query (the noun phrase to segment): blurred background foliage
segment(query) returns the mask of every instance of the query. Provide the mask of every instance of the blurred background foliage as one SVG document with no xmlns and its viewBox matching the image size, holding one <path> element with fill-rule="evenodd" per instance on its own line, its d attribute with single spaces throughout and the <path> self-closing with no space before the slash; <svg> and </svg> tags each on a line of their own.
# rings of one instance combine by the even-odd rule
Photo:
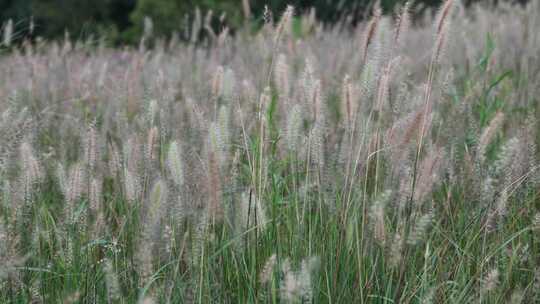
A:
<svg viewBox="0 0 540 304">
<path fill-rule="evenodd" d="M 209 23 L 218 33 L 221 27 L 226 26 L 233 31 L 238 28 L 245 25 L 246 13 L 250 15 L 250 22 L 254 25 L 261 24 L 266 5 L 276 20 L 288 3 L 296 8 L 297 14 L 305 13 L 314 7 L 318 20 L 332 24 L 346 17 L 354 23 L 368 16 L 374 0 L 212 0 L 0 0 L 0 25 L 11 19 L 14 25 L 14 38 L 20 40 L 25 37 L 43 37 L 47 39 L 63 38 L 68 32 L 72 39 L 87 39 L 91 37 L 106 37 L 111 44 L 137 43 L 143 33 L 145 17 L 152 21 L 153 34 L 160 36 L 170 36 L 174 33 L 178 33 L 180 38 L 188 39 L 190 28 L 197 15 L 197 9 L 204 23 L 207 12 L 212 12 Z M 379 0 L 384 12 L 391 12 L 396 5 L 402 4 L 406 0 Z M 417 0 L 413 2 L 419 10 L 439 5 L 442 0 Z M 492 3 L 498 0 L 465 0 L 466 4 L 482 1 Z M 528 0 L 508 0 L 515 2 L 525 2 Z M 246 11 L 246 3 L 250 9 Z"/>
</svg>

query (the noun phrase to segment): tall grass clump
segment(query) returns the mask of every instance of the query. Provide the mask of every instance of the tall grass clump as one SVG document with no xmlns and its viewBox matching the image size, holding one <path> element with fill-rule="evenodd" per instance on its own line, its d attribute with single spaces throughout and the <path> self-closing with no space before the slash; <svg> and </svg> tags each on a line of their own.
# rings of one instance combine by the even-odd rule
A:
<svg viewBox="0 0 540 304">
<path fill-rule="evenodd" d="M 150 22 L 139 48 L 114 49 L 88 41 L 57 41 L 12 45 L 11 22 L 3 26 L 0 84 L 0 303 L 255 303 L 533 303 L 540 295 L 540 164 L 539 159 L 540 67 L 540 6 L 535 0 L 524 6 L 474 6 L 466 10 L 458 0 L 446 0 L 437 12 L 429 12 L 411 22 L 416 9 L 407 1 L 395 16 L 385 15 L 377 4 L 367 21 L 356 26 L 319 24 L 311 15 L 301 16 L 290 5 L 276 21 L 267 13 L 260 31 L 214 32 L 199 15 L 193 25 L 194 38 L 189 44 L 152 37 Z M 244 15 L 250 16 L 249 2 L 243 1 Z"/>
</svg>

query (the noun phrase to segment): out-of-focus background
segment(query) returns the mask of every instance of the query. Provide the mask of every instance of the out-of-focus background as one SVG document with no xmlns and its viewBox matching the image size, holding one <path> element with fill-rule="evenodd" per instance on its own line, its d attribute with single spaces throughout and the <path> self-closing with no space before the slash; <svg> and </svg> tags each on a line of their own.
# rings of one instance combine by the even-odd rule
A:
<svg viewBox="0 0 540 304">
<path fill-rule="evenodd" d="M 42 37 L 48 39 L 63 38 L 68 34 L 73 39 L 87 39 L 93 37 L 106 37 L 108 42 L 114 45 L 138 42 L 144 30 L 144 20 L 151 20 L 153 35 L 171 37 L 175 32 L 180 39 L 189 37 L 190 26 L 200 17 L 202 23 L 217 28 L 226 26 L 232 31 L 246 25 L 246 19 L 250 26 L 256 27 L 262 23 L 265 7 L 268 7 L 267 16 L 278 16 L 288 4 L 295 6 L 297 14 L 309 13 L 312 9 L 318 19 L 326 24 L 334 24 L 338 22 L 356 23 L 366 16 L 376 1 L 370 0 L 204 0 L 0 0 L 0 24 L 6 24 L 8 20 L 12 20 L 15 34 L 14 38 Z M 438 7 L 443 0 L 415 0 L 415 12 L 425 12 L 434 7 Z M 391 12 L 396 5 L 402 4 L 406 0 L 380 0 L 380 5 L 385 12 Z M 498 2 L 497 0 L 463 0 L 466 5 L 478 2 L 484 2 L 488 5 Z M 524 3 L 529 0 L 506 0 L 512 2 Z"/>
</svg>

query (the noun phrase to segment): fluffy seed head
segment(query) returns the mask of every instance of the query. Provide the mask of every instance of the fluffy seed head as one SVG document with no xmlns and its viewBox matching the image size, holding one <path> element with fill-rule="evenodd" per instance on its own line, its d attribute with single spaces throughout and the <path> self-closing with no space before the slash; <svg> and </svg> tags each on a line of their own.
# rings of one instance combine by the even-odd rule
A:
<svg viewBox="0 0 540 304">
<path fill-rule="evenodd" d="M 486 294 L 492 291 L 498 286 L 499 282 L 499 272 L 497 268 L 495 268 L 490 271 L 485 277 L 482 282 L 482 293 Z"/>
<path fill-rule="evenodd" d="M 367 57 L 369 48 L 372 43 L 373 39 L 375 36 L 377 29 L 378 24 L 381 18 L 382 14 L 380 7 L 376 7 L 374 11 L 372 19 L 369 22 L 365 30 L 361 48 L 363 53 L 363 61 L 365 64 Z"/>
<path fill-rule="evenodd" d="M 311 303 L 313 295 L 313 291 L 311 283 L 312 277 L 312 272 L 316 269 L 319 262 L 318 257 L 312 257 L 302 261 L 300 269 L 297 271 L 291 271 L 290 266 L 284 267 L 284 278 L 280 288 L 280 293 L 281 299 L 288 303 L 304 302 Z"/>
<path fill-rule="evenodd" d="M 122 169 L 122 161 L 116 145 L 111 143 L 109 146 L 109 158 L 108 162 L 109 166 L 109 170 L 112 177 L 116 177 L 118 173 L 120 173 Z"/>
<path fill-rule="evenodd" d="M 295 104 L 289 113 L 287 120 L 287 126 L 285 132 L 287 146 L 290 152 L 295 152 L 298 150 L 298 147 L 301 143 L 303 122 L 301 105 Z"/>
<path fill-rule="evenodd" d="M 288 5 L 279 22 L 276 28 L 274 36 L 274 45 L 277 45 L 283 33 L 290 33 L 291 29 L 291 22 L 294 12 L 294 7 L 290 5 Z"/>
<path fill-rule="evenodd" d="M 90 208 L 94 213 L 97 212 L 101 204 L 102 192 L 102 184 L 101 180 L 97 178 L 93 178 L 90 184 L 89 194 L 89 198 Z"/>
<path fill-rule="evenodd" d="M 38 160 L 34 155 L 33 149 L 29 142 L 26 141 L 21 144 L 20 151 L 23 178 L 25 183 L 29 185 L 29 186 L 39 181 L 44 177 L 44 173 Z"/>
<path fill-rule="evenodd" d="M 370 208 L 370 213 L 369 213 L 371 225 L 375 240 L 382 246 L 384 246 L 386 239 L 385 212 L 385 206 L 390 198 L 391 191 L 386 191 L 381 194 L 379 198 L 374 202 Z"/>
<path fill-rule="evenodd" d="M 433 54 L 433 62 L 438 62 L 442 54 L 444 53 L 449 35 L 450 27 L 451 16 L 454 5 L 454 0 L 447 0 L 439 12 L 436 18 L 435 27 L 435 36 L 436 34 L 435 42 L 435 46 Z"/>
<path fill-rule="evenodd" d="M 184 169 L 181 152 L 179 144 L 174 140 L 170 145 L 168 150 L 167 157 L 167 165 L 170 172 L 173 180 L 178 187 L 182 186 L 184 182 Z"/>
<path fill-rule="evenodd" d="M 341 114 L 345 121 L 345 127 L 349 130 L 352 126 L 353 119 L 356 113 L 356 91 L 351 83 L 350 75 L 346 75 L 343 80 L 342 88 L 341 107 Z"/>
<path fill-rule="evenodd" d="M 3 45 L 9 47 L 11 44 L 13 33 L 13 23 L 12 19 L 9 19 L 7 23 L 7 24 L 4 25 L 3 38 Z"/>
<path fill-rule="evenodd" d="M 140 187 L 139 180 L 136 174 L 132 173 L 131 170 L 125 169 L 124 172 L 124 191 L 125 197 L 129 202 L 133 202 L 140 198 Z"/>
<path fill-rule="evenodd" d="M 268 259 L 263 267 L 259 277 L 261 284 L 265 284 L 269 282 L 272 278 L 274 268 L 277 262 L 277 258 L 276 254 L 272 254 Z"/>
<path fill-rule="evenodd" d="M 396 232 L 392 241 L 392 243 L 390 247 L 390 257 L 389 262 L 392 267 L 396 267 L 399 266 L 402 260 L 402 256 L 403 252 L 402 253 L 403 243 L 402 238 L 400 232 Z"/>
<path fill-rule="evenodd" d="M 224 212 L 222 202 L 222 187 L 220 169 L 218 161 L 216 155 L 213 151 L 208 151 L 208 162 L 207 185 L 206 183 L 208 194 L 209 194 L 208 201 L 207 209 L 209 217 L 212 222 L 220 221 L 223 217 Z"/>
<path fill-rule="evenodd" d="M 236 86 L 236 80 L 235 75 L 232 69 L 228 68 L 225 72 L 223 76 L 222 88 L 222 92 L 221 94 L 225 99 L 227 101 L 231 101 L 233 98 Z"/>
<path fill-rule="evenodd" d="M 321 169 L 324 167 L 325 163 L 325 126 L 323 121 L 317 120 L 311 132 L 310 137 L 310 155 L 312 163 L 316 165 Z"/>
<path fill-rule="evenodd" d="M 425 240 L 428 230 L 433 220 L 433 212 L 429 212 L 425 214 L 418 218 L 406 242 L 410 245 L 415 245 Z"/>
<path fill-rule="evenodd" d="M 256 226 L 261 230 L 266 226 L 267 220 L 266 213 L 262 204 L 256 197 L 254 194 L 250 196 L 248 192 L 243 192 L 240 200 L 238 206 L 239 209 L 237 213 L 237 217 L 234 224 L 241 228 L 242 232 Z"/>
<path fill-rule="evenodd" d="M 71 205 L 81 198 L 84 192 L 85 171 L 82 163 L 77 163 L 72 165 L 69 172 L 69 179 L 67 182 L 66 201 Z"/>
<path fill-rule="evenodd" d="M 163 205 L 167 198 L 167 187 L 164 181 L 160 179 L 154 183 L 150 192 L 148 214 L 149 223 L 153 223 L 156 220 L 161 209 L 162 203 Z"/>
<path fill-rule="evenodd" d="M 148 162 L 152 162 L 156 159 L 157 155 L 157 147 L 159 132 L 157 128 L 158 127 L 152 127 L 148 133 L 145 154 L 146 159 Z"/>
<path fill-rule="evenodd" d="M 411 20 L 410 19 L 410 11 L 411 1 L 407 1 L 403 6 L 401 9 L 401 13 L 398 17 L 396 27 L 395 26 L 394 42 L 396 47 L 399 47 L 406 36 L 408 29 L 409 29 Z"/>
<path fill-rule="evenodd" d="M 287 61 L 286 55 L 280 54 L 277 59 L 276 64 L 274 71 L 274 80 L 281 100 L 279 101 L 284 101 L 288 98 L 290 90 L 289 75 L 289 67 Z"/>
<path fill-rule="evenodd" d="M 86 165 L 90 172 L 92 172 L 96 166 L 99 155 L 98 152 L 98 135 L 96 129 L 95 122 L 89 125 L 85 135 L 83 139 L 84 145 L 83 143 L 84 160 Z"/>
</svg>

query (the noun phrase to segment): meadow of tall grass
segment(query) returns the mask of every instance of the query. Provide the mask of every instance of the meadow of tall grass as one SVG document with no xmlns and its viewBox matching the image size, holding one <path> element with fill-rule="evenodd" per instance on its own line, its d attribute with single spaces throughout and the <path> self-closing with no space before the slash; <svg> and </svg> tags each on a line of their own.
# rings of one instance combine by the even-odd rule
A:
<svg viewBox="0 0 540 304">
<path fill-rule="evenodd" d="M 192 43 L 154 39 L 148 30 L 138 48 L 111 49 L 100 41 L 11 43 L 9 25 L 4 26 L 0 73 L 0 303 L 540 303 L 540 164 L 538 156 L 540 104 L 540 2 L 532 0 L 528 6 L 464 7 L 457 1 L 447 0 L 438 11 L 411 22 L 409 3 L 390 17 L 375 8 L 369 21 L 351 29 L 346 23 L 324 27 L 312 15 L 298 16 L 290 6 L 280 17 L 267 15 L 262 30 L 214 33 L 200 17 L 192 26 Z"/>
</svg>

